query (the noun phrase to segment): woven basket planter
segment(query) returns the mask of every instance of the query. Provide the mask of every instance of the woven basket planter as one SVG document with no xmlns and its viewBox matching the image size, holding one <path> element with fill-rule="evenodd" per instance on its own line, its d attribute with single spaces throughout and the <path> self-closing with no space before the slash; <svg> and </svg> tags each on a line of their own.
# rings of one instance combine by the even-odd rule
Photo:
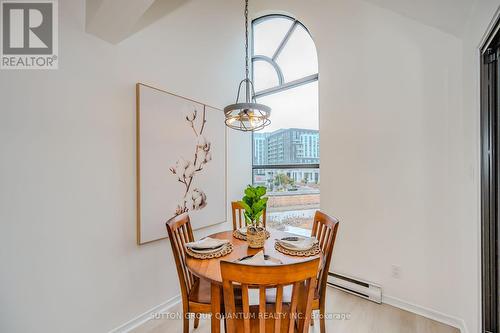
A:
<svg viewBox="0 0 500 333">
<path fill-rule="evenodd" d="M 246 237 L 248 245 L 251 248 L 260 248 L 264 247 L 264 244 L 267 238 L 267 234 L 265 229 L 262 227 L 248 227 L 247 229 L 247 233 Z"/>
</svg>

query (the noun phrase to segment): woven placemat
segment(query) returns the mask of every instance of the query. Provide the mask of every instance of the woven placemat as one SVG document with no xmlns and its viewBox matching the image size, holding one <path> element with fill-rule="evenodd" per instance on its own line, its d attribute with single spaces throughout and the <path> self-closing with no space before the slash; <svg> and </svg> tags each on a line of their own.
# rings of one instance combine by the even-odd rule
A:
<svg viewBox="0 0 500 333">
<path fill-rule="evenodd" d="M 275 249 L 280 252 L 284 254 L 295 256 L 304 256 L 302 257 L 313 256 L 319 254 L 321 251 L 319 244 L 319 243 L 314 244 L 312 248 L 307 250 L 291 250 L 284 247 L 278 242 L 275 242 Z"/>
<path fill-rule="evenodd" d="M 227 243 L 218 251 L 211 253 L 198 253 L 193 251 L 187 247 L 185 247 L 186 251 L 186 253 L 192 257 L 199 259 L 209 259 L 218 258 L 226 255 L 232 252 L 233 248 L 233 246 L 231 243 Z"/>
<path fill-rule="evenodd" d="M 246 240 L 246 235 L 241 234 L 238 230 L 234 230 L 233 233 L 233 237 L 234 237 L 241 240 Z M 269 230 L 268 232 L 266 229 L 266 238 L 267 240 L 270 236 Z"/>
</svg>

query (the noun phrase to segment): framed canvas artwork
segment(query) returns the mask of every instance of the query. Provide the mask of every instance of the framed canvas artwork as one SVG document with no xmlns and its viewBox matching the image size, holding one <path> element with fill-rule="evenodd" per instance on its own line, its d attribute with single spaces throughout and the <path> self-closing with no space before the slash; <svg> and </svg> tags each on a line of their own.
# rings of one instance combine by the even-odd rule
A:
<svg viewBox="0 0 500 333">
<path fill-rule="evenodd" d="M 164 223 L 174 216 L 188 211 L 194 230 L 226 221 L 226 131 L 223 111 L 138 82 L 136 86 L 137 111 L 137 243 L 143 244 L 168 237 Z"/>
</svg>

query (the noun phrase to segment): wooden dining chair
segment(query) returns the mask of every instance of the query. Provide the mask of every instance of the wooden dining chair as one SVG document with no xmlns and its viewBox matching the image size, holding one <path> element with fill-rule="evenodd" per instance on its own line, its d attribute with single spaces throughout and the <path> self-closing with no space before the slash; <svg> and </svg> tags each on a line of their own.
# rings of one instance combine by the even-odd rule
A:
<svg viewBox="0 0 500 333">
<path fill-rule="evenodd" d="M 231 204 L 232 208 L 232 210 L 233 230 L 235 230 L 245 226 L 246 225 L 245 221 L 244 210 L 243 206 L 237 201 L 233 201 Z M 264 209 L 261 219 L 261 223 L 265 228 L 266 226 L 266 209 Z"/>
<path fill-rule="evenodd" d="M 320 333 L 326 333 L 325 314 L 325 302 L 326 286 L 330 264 L 331 260 L 339 223 L 337 219 L 326 214 L 318 210 L 315 214 L 313 227 L 311 236 L 317 237 L 319 244 L 324 256 L 324 265 L 319 273 L 312 308 L 320 311 Z M 311 326 L 313 323 L 311 320 Z"/>
<path fill-rule="evenodd" d="M 252 333 L 256 332 L 263 333 L 299 332 L 304 333 L 308 332 L 311 319 L 312 306 L 320 260 L 320 258 L 308 261 L 289 265 L 263 266 L 248 265 L 239 263 L 222 261 L 221 266 L 227 330 L 228 333 Z M 249 305 L 249 288 L 258 288 L 259 300 L 259 305 Z M 266 302 L 266 291 L 272 288 L 275 292 L 276 296 L 273 303 Z M 284 301 L 283 294 L 284 287 L 292 285 L 291 299 Z M 241 289 L 241 306 L 235 300 L 235 288 Z M 302 319 L 297 327 L 297 318 Z"/>
<path fill-rule="evenodd" d="M 188 214 L 184 213 L 170 219 L 166 224 L 167 230 L 175 260 L 180 286 L 182 299 L 183 313 L 183 333 L 189 333 L 189 314 L 194 314 L 194 328 L 198 327 L 200 314 L 211 314 L 211 286 L 209 281 L 204 279 L 200 279 L 191 274 L 187 268 L 186 263 L 186 252 L 183 244 L 194 241 L 193 233 Z"/>
</svg>

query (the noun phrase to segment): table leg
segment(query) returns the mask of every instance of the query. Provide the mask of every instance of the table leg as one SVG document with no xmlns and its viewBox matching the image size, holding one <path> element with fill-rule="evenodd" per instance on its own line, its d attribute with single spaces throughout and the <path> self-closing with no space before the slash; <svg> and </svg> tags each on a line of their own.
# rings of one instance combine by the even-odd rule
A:
<svg viewBox="0 0 500 333">
<path fill-rule="evenodd" d="M 221 314 L 221 289 L 219 285 L 212 282 L 211 287 L 211 297 L 212 305 L 211 328 L 211 332 L 214 333 L 220 333 L 220 320 L 222 315 Z"/>
</svg>

